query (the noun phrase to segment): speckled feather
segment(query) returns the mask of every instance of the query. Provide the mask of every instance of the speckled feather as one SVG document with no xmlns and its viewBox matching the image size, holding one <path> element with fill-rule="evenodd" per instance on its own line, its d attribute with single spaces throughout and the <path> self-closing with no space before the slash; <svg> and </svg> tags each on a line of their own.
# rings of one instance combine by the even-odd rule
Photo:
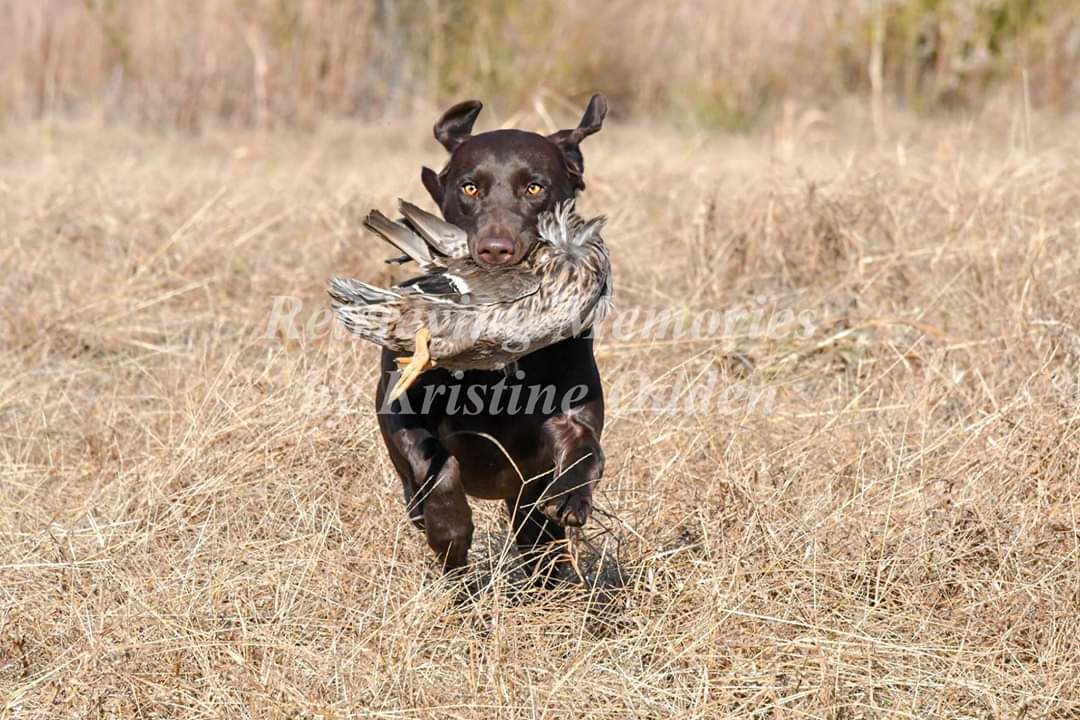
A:
<svg viewBox="0 0 1080 720">
<path fill-rule="evenodd" d="M 532 351 L 577 334 L 601 321 L 612 307 L 611 267 L 607 250 L 600 234 L 606 219 L 602 216 L 586 221 L 575 213 L 573 201 L 565 202 L 539 219 L 539 241 L 525 261 L 514 267 L 490 271 L 481 268 L 466 257 L 445 258 L 433 265 L 429 264 L 426 274 L 386 290 L 353 279 L 335 278 L 328 289 L 340 318 L 351 332 L 398 353 L 412 353 L 418 328 L 427 326 L 432 336 L 430 352 L 438 365 L 453 370 L 501 368 Z"/>
</svg>

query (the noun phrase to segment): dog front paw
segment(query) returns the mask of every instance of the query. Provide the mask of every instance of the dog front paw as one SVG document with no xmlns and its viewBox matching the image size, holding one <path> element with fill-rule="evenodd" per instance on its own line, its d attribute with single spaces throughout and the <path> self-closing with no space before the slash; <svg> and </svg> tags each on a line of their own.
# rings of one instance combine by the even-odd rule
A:
<svg viewBox="0 0 1080 720">
<path fill-rule="evenodd" d="M 587 522 L 592 510 L 592 487 L 586 487 L 577 489 L 552 497 L 541 504 L 541 510 L 547 518 L 563 527 L 581 527 Z"/>
</svg>

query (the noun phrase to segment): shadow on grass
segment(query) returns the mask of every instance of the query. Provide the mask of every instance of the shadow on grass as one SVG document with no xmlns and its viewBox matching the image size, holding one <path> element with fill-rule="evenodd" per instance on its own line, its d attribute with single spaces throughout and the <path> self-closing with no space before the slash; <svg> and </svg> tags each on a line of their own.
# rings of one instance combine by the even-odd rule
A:
<svg viewBox="0 0 1080 720">
<path fill-rule="evenodd" d="M 472 549 L 472 563 L 458 572 L 434 578 L 436 582 L 445 583 L 448 591 L 455 594 L 455 604 L 463 611 L 487 616 L 493 608 L 565 609 L 579 614 L 584 630 L 592 636 L 603 637 L 617 635 L 629 625 L 624 617 L 631 606 L 636 574 L 630 539 L 631 532 L 623 527 L 615 516 L 598 509 L 586 527 L 572 529 L 565 544 L 541 570 L 534 571 L 514 547 L 505 524 L 497 530 L 477 533 Z"/>
</svg>

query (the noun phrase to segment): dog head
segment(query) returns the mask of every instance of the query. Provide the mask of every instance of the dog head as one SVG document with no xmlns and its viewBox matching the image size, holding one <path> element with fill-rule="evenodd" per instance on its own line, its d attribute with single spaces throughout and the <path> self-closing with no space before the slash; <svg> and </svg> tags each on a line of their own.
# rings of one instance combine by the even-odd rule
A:
<svg viewBox="0 0 1080 720">
<path fill-rule="evenodd" d="M 434 126 L 435 137 L 450 153 L 450 160 L 440 173 L 424 166 L 421 175 L 422 181 L 446 219 L 468 232 L 470 252 L 474 260 L 487 267 L 515 264 L 525 257 L 536 240 L 538 217 L 561 201 L 573 198 L 584 186 L 584 161 L 580 148 L 581 140 L 600 130 L 607 111 L 607 101 L 599 94 L 592 97 L 578 126 L 546 136 L 521 130 L 498 130 L 472 135 L 471 130 L 483 105 L 477 101 L 465 101 L 447 110 Z"/>
</svg>

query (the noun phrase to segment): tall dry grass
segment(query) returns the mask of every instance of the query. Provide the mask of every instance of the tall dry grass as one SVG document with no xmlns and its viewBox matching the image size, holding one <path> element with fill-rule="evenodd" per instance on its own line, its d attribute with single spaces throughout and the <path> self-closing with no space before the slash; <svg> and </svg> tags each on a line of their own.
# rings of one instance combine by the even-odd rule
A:
<svg viewBox="0 0 1080 720">
<path fill-rule="evenodd" d="M 0 637 L 0 718 L 592 717 L 1069 718 L 1080 712 L 1080 317 L 1076 238 L 1080 225 L 1076 130 L 1040 115 L 985 117 L 977 123 L 917 124 L 889 115 L 890 143 L 881 144 L 846 110 L 783 122 L 768 136 L 725 139 L 615 123 L 589 142 L 588 210 L 607 212 L 619 308 L 809 310 L 813 329 L 808 336 L 732 335 L 682 343 L 604 337 L 597 352 L 608 385 L 637 372 L 668 388 L 710 372 L 747 393 L 705 413 L 612 404 L 605 441 L 609 469 L 597 497 L 601 510 L 574 548 L 590 582 L 579 589 L 537 595 L 518 587 L 502 549 L 507 530 L 498 503 L 477 502 L 476 582 L 487 587 L 465 602 L 438 578 L 425 543 L 408 522 L 369 408 L 376 369 L 373 349 L 316 333 L 290 339 L 268 323 L 275 294 L 304 299 L 303 319 L 325 306 L 324 283 L 333 272 L 386 280 L 381 248 L 357 231 L 356 215 L 399 195 L 420 198 L 417 168 L 442 156 L 429 135 L 430 118 L 387 126 L 328 126 L 308 136 L 212 130 L 197 139 L 54 123 L 0 134 Z"/>
<path fill-rule="evenodd" d="M 587 2 L 484 0 L 195 0 L 180 3 L 161 0 L 0 0 L 0 119 L 74 114 L 135 121 L 151 126 L 197 131 L 209 124 L 312 127 L 328 116 L 396 118 L 469 97 L 484 97 L 503 120 L 522 111 L 555 112 L 601 88 L 610 95 L 617 114 L 656 117 L 686 125 L 742 130 L 774 121 L 784 100 L 827 106 L 849 94 L 873 97 L 879 107 L 894 101 L 923 111 L 979 105 L 1001 91 L 1039 107 L 1075 108 L 1080 57 L 1080 8 L 1074 0 L 885 0 L 878 2 L 827 0 L 763 0 L 753 3 L 710 0 Z"/>
</svg>

